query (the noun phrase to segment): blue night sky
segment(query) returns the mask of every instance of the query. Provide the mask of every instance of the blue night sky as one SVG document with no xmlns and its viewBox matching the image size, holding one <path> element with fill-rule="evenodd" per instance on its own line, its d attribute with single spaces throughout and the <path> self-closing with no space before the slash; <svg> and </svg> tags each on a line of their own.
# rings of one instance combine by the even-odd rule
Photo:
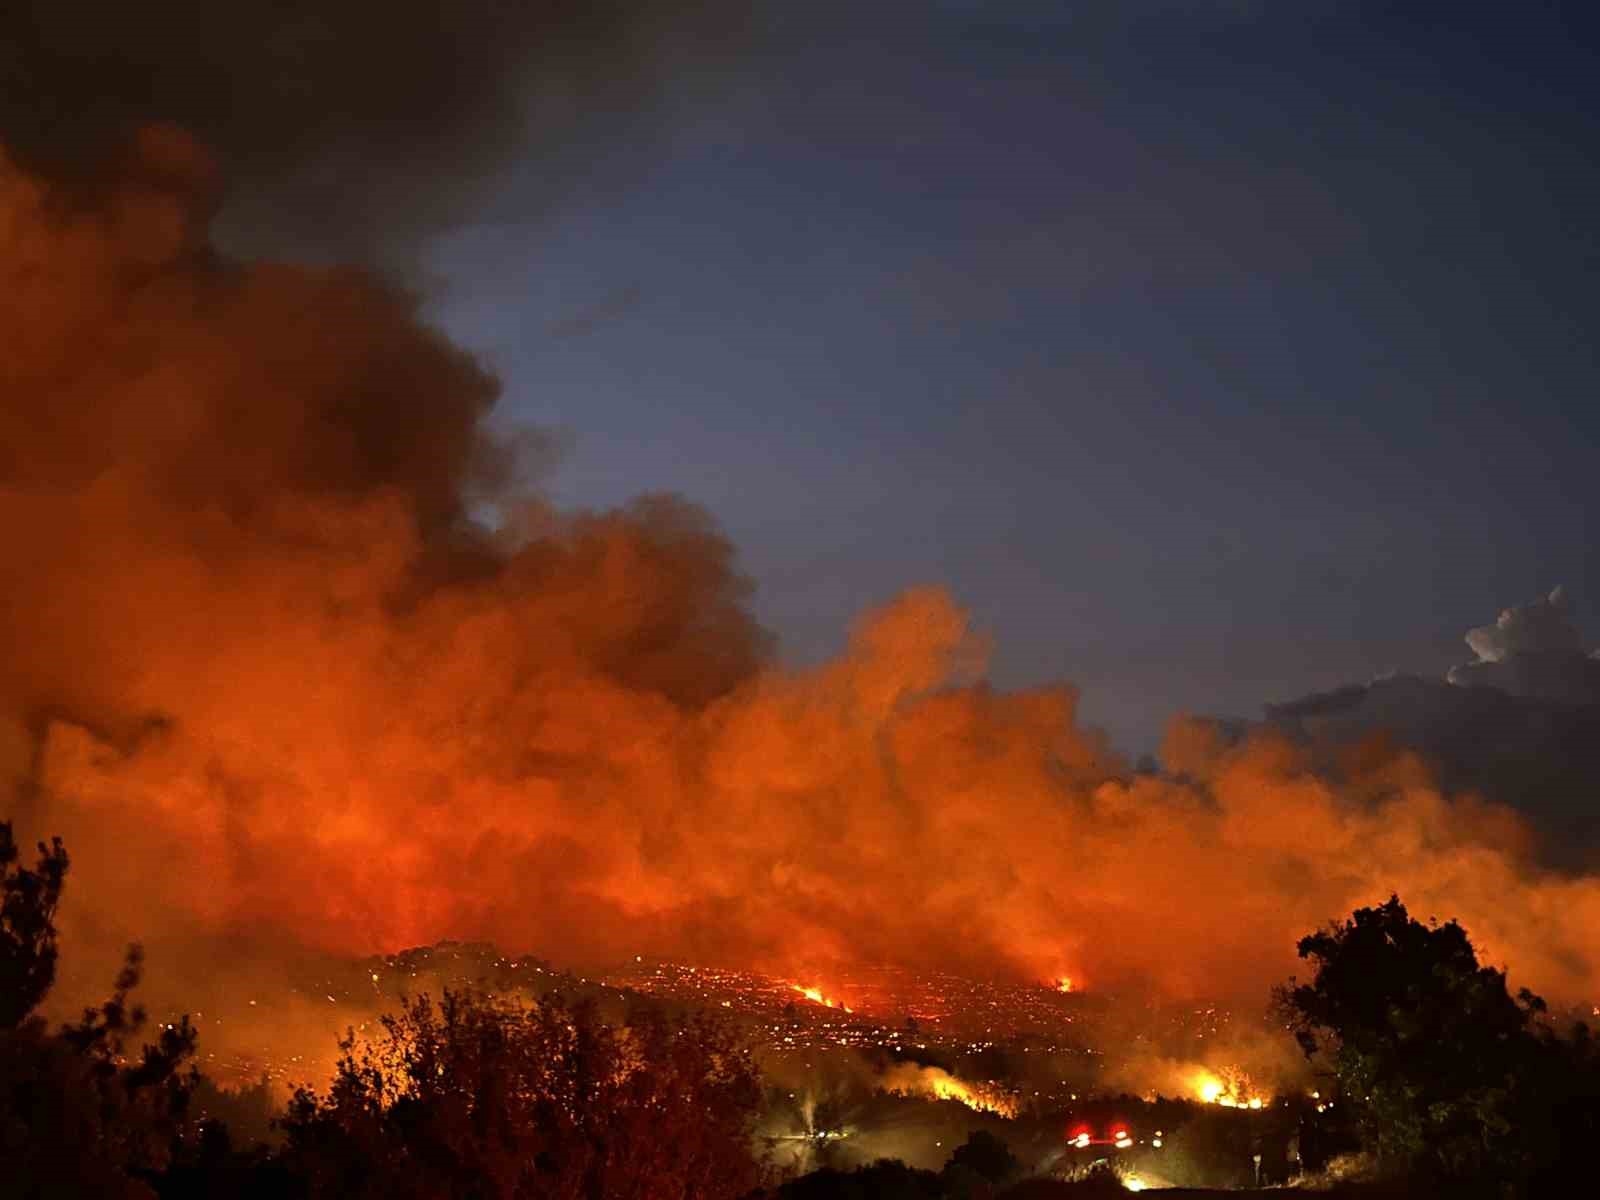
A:
<svg viewBox="0 0 1600 1200">
<path fill-rule="evenodd" d="M 804 664 L 836 651 L 860 611 L 915 583 L 945 584 L 996 642 L 992 676 L 1003 686 L 1067 679 L 1082 688 L 1084 716 L 1129 750 L 1150 749 L 1175 711 L 1257 715 L 1261 705 L 1397 668 L 1431 674 L 1470 657 L 1460 633 L 1562 581 L 1591 636 L 1600 569 L 1587 547 L 1600 496 L 1595 335 L 1600 101 L 1588 4 L 1076 3 L 1060 0 L 775 9 L 747 59 L 721 75 L 668 81 L 650 141 L 595 143 L 594 184 L 577 183 L 554 217 L 518 219 L 519 195 L 536 191 L 532 165 L 499 181 L 495 217 L 434 242 L 426 265 L 446 283 L 433 315 L 504 375 L 503 421 L 558 427 L 572 443 L 549 488 L 562 504 L 611 506 L 643 491 L 675 490 L 707 507 L 736 544 L 784 660 Z"/>
</svg>

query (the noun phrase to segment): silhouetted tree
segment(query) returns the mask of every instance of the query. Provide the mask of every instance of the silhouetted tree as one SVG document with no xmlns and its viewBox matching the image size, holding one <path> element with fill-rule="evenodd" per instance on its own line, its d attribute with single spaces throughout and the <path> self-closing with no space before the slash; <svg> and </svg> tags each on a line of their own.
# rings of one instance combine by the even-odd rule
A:
<svg viewBox="0 0 1600 1200">
<path fill-rule="evenodd" d="M 1502 971 L 1480 965 L 1466 932 L 1455 922 L 1425 925 L 1411 918 L 1397 896 L 1380 906 L 1357 910 L 1350 919 L 1299 941 L 1300 956 L 1317 964 L 1313 982 L 1280 988 L 1277 998 L 1305 1052 L 1329 1065 L 1363 1140 L 1387 1169 L 1489 1190 L 1513 1189 L 1525 1184 L 1560 1148 L 1541 1137 L 1565 1097 L 1584 1089 L 1582 1055 L 1539 1023 L 1545 1003 L 1526 989 L 1512 998 Z"/>
<path fill-rule="evenodd" d="M 55 915 L 69 862 L 59 840 L 41 847 L 36 869 L 19 868 L 10 825 L 0 822 L 0 870 L 3 874 L 3 915 L 0 919 L 0 1068 L 0 1187 L 8 1200 L 66 1200 L 78 1197 L 112 1200 L 146 1200 L 155 1194 L 148 1184 L 168 1165 L 194 1078 L 193 1068 L 185 1069 L 194 1051 L 195 1033 L 187 1020 L 163 1027 L 155 1042 L 133 1053 L 130 1043 L 146 1024 L 144 1012 L 129 1000 L 139 980 L 143 954 L 133 946 L 106 1003 L 85 1012 L 80 1021 L 53 1032 L 33 1013 L 53 982 L 56 953 Z"/>
<path fill-rule="evenodd" d="M 103 1006 L 87 1011 L 81 1021 L 52 1034 L 37 1016 L 0 1036 L 0 1142 L 6 1197 L 64 1200 L 69 1197 L 146 1197 L 153 1194 L 148 1185 L 168 1164 L 174 1143 L 180 1134 L 193 1071 L 185 1069 L 194 1050 L 194 1031 L 186 1021 L 162 1028 L 155 1042 L 135 1052 L 129 1044 L 145 1025 L 144 1014 L 127 1000 L 139 977 L 139 957 L 134 950 L 118 978 L 115 993 Z"/>
<path fill-rule="evenodd" d="M 57 956 L 57 942 L 54 921 L 68 866 L 68 857 L 59 839 L 54 839 L 49 847 L 40 842 L 37 866 L 32 870 L 18 865 L 20 858 L 10 822 L 0 822 L 0 1030 L 16 1028 L 37 1006 L 53 983 Z"/>
<path fill-rule="evenodd" d="M 949 1161 L 951 1165 L 967 1169 L 988 1183 L 997 1185 L 1010 1181 L 1019 1174 L 1021 1164 L 1004 1141 L 989 1130 L 977 1129 L 970 1133 L 966 1141 L 953 1152 Z"/>
<path fill-rule="evenodd" d="M 761 1092 L 749 1050 L 725 1026 L 699 1017 L 672 1022 L 654 1012 L 637 1013 L 621 1026 L 604 1025 L 590 1005 L 569 1006 L 551 997 L 525 1008 L 494 997 L 448 992 L 436 1007 L 425 995 L 383 1021 L 383 1035 L 368 1045 L 347 1036 L 337 1074 L 326 1096 L 301 1089 L 282 1124 L 288 1139 L 283 1161 L 306 1180 L 311 1197 L 450 1200 L 675 1200 L 739 1198 L 763 1181 L 750 1136 Z"/>
</svg>

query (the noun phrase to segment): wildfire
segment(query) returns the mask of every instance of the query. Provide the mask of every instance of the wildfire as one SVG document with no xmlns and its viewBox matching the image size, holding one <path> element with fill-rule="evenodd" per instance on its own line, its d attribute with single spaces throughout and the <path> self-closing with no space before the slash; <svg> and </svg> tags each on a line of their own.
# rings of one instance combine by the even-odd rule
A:
<svg viewBox="0 0 1600 1200">
<path fill-rule="evenodd" d="M 954 1100 L 976 1111 L 1011 1119 L 1017 1116 L 1017 1101 L 1013 1095 L 997 1085 L 986 1083 L 967 1083 L 939 1068 L 906 1063 L 891 1069 L 886 1075 L 882 1085 L 885 1091 L 908 1096 L 926 1096 L 941 1100 Z"/>
<path fill-rule="evenodd" d="M 1193 1076 L 1191 1082 L 1194 1093 L 1202 1102 L 1232 1108 L 1262 1109 L 1270 1104 L 1270 1097 L 1262 1095 L 1253 1088 L 1249 1079 L 1243 1072 L 1231 1069 L 1216 1073 L 1202 1069 Z"/>
<path fill-rule="evenodd" d="M 1074 979 L 1070 976 L 1061 976 L 1056 980 L 1055 989 L 1064 994 L 1069 994 L 1075 992 L 1075 986 Z"/>
<path fill-rule="evenodd" d="M 812 1002 L 826 1007 L 841 1010 L 846 1013 L 853 1013 L 853 1009 L 842 1001 L 826 995 L 819 987 L 807 987 L 796 984 L 790 984 L 790 989 Z"/>
<path fill-rule="evenodd" d="M 978 1112 L 988 1113 L 1007 1118 L 1014 1118 L 1017 1112 L 1015 1100 L 999 1089 L 985 1085 L 970 1085 L 948 1075 L 930 1080 L 930 1091 L 937 1098 L 943 1100 L 955 1100 Z"/>
</svg>

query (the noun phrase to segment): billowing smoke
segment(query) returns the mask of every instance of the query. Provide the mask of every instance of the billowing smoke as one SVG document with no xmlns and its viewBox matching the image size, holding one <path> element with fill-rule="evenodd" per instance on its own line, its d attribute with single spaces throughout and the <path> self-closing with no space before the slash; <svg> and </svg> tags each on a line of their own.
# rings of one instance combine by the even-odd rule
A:
<svg viewBox="0 0 1600 1200">
<path fill-rule="evenodd" d="M 788 977 L 828 979 L 855 962 L 889 962 L 1106 987 L 1142 982 L 1176 996 L 1255 993 L 1290 970 L 1298 934 L 1397 889 L 1419 915 L 1457 916 L 1518 981 L 1564 996 L 1599 991 L 1600 878 L 1541 869 L 1518 817 L 1469 797 L 1447 798 L 1413 757 L 1360 747 L 1333 767 L 1281 736 L 1232 742 L 1201 722 L 1174 725 L 1162 774 L 1134 773 L 1076 719 L 1068 686 L 1004 693 L 983 683 L 984 642 L 944 591 L 921 588 L 862 618 L 838 658 L 805 672 L 774 666 L 728 544 L 701 511 L 661 495 L 609 512 L 561 512 L 539 499 L 540 439 L 498 440 L 485 430 L 495 382 L 419 319 L 415 301 L 363 271 L 228 261 L 210 247 L 217 156 L 250 172 L 257 108 L 211 110 L 186 83 L 131 125 L 115 71 L 101 113 L 24 105 L 6 110 L 13 155 L 0 169 L 0 461 L 0 763 L 27 831 L 64 835 L 74 855 L 66 961 L 94 988 L 125 941 L 147 939 L 154 979 L 182 991 L 229 978 L 236 961 L 306 948 L 365 954 L 448 938 L 485 939 L 578 964 L 647 953 L 764 966 Z M 62 202 L 67 166 L 93 162 L 94 204 Z M 56 9 L 29 6 L 47 42 Z M 115 172 L 86 148 L 116 144 Z"/>
<path fill-rule="evenodd" d="M 739 6 L 714 0 L 404 0 L 238 0 L 224 5 L 201 0 L 10 0 L 0 8 L 0 137 L 15 162 L 52 183 L 65 203 L 92 203 L 126 170 L 141 129 L 179 127 L 213 154 L 230 194 L 225 220 L 229 245 L 293 247 L 320 256 L 392 247 L 465 216 L 491 196 L 490 179 L 514 158 L 523 169 L 515 216 L 564 197 L 559 181 L 595 186 L 605 164 L 636 160 L 659 115 L 661 89 L 672 75 L 705 78 L 733 59 L 747 20 Z M 629 139 L 630 155 L 610 153 L 618 137 Z"/>
</svg>

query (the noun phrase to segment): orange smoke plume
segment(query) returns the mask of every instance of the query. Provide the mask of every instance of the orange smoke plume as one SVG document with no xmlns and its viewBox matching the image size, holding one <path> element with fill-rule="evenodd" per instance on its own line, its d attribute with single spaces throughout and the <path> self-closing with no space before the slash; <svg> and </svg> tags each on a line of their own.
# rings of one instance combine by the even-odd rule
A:
<svg viewBox="0 0 1600 1200">
<path fill-rule="evenodd" d="M 757 965 L 791 978 L 868 961 L 1057 980 L 1064 962 L 1106 989 L 1140 980 L 1173 995 L 1255 993 L 1291 970 L 1296 936 L 1397 889 L 1416 914 L 1459 917 L 1492 960 L 1555 996 L 1600 994 L 1600 878 L 1543 871 L 1511 812 L 1437 791 L 1423 765 L 1400 753 L 1351 757 L 1336 774 L 1279 738 L 1227 744 L 1203 723 L 1177 722 L 1164 751 L 1169 774 L 1136 774 L 1076 719 L 1071 687 L 1002 692 L 982 682 L 983 644 L 946 592 L 924 587 L 864 616 L 835 660 L 796 672 L 772 664 L 727 543 L 700 510 L 659 495 L 611 512 L 559 512 L 537 497 L 534 461 L 485 429 L 496 383 L 419 319 L 413 301 L 360 272 L 224 263 L 208 249 L 209 170 L 200 152 L 170 133 L 154 140 L 113 201 L 89 212 L 56 207 L 29 175 L 0 166 L 0 523 L 11 535 L 0 590 L 0 762 L 31 830 L 63 834 L 75 858 L 66 924 L 97 982 L 123 941 L 148 940 L 154 981 L 190 952 L 207 978 L 231 947 L 379 952 L 446 938 L 484 939 L 578 963 L 652 954 Z"/>
</svg>

